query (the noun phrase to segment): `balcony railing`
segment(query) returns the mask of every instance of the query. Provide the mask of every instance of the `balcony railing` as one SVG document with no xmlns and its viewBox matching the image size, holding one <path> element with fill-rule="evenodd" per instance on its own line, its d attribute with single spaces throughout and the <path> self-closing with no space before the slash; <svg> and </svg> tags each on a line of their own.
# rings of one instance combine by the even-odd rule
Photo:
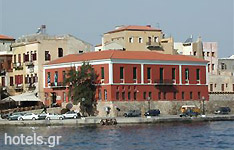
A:
<svg viewBox="0 0 234 150">
<path fill-rule="evenodd" d="M 24 86 L 30 91 L 37 89 L 36 88 L 35 84 L 31 83 L 29 83 Z"/>
<path fill-rule="evenodd" d="M 34 66 L 34 63 L 31 61 L 27 62 L 25 62 L 25 65 L 28 66 Z"/>
<path fill-rule="evenodd" d="M 15 90 L 22 90 L 23 89 L 23 85 L 21 84 L 16 84 L 14 87 Z"/>
<path fill-rule="evenodd" d="M 176 83 L 176 81 L 172 79 L 164 79 L 162 80 L 158 79 L 160 80 L 156 80 L 153 82 L 159 85 L 172 85 Z"/>
<path fill-rule="evenodd" d="M 5 76 L 6 74 L 5 68 L 4 70 L 3 68 L 0 72 L 0 76 Z"/>
<path fill-rule="evenodd" d="M 56 82 L 58 83 L 52 82 L 52 84 L 51 82 L 49 86 L 52 88 L 57 88 L 66 87 L 66 84 L 63 82 Z"/>
<path fill-rule="evenodd" d="M 23 70 L 23 65 L 22 67 L 21 63 L 13 63 L 13 68 L 16 70 Z"/>
<path fill-rule="evenodd" d="M 146 42 L 146 45 L 149 46 L 158 46 L 159 48 L 160 44 L 159 42 Z"/>
</svg>

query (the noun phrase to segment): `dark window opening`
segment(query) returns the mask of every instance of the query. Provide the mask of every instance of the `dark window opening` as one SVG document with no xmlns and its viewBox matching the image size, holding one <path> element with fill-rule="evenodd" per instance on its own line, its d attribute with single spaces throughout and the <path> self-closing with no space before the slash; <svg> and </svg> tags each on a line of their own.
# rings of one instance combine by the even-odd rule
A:
<svg viewBox="0 0 234 150">
<path fill-rule="evenodd" d="M 58 48 L 58 57 L 63 57 L 63 49 L 62 48 Z"/>
</svg>

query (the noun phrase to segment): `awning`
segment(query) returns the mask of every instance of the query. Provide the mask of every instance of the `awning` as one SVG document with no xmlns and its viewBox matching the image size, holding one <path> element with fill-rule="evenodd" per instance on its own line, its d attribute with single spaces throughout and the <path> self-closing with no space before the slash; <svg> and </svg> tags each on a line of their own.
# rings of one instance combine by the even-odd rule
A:
<svg viewBox="0 0 234 150">
<path fill-rule="evenodd" d="M 36 97 L 34 93 L 23 93 L 23 94 L 12 96 L 10 96 L 10 100 L 11 98 L 12 100 L 17 102 L 20 101 L 42 101 L 37 97 Z"/>
</svg>

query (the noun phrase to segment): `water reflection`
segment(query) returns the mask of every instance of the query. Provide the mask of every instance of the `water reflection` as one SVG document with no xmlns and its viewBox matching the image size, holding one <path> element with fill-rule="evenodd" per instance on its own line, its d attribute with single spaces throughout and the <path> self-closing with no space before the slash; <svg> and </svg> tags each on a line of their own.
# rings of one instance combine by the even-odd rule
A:
<svg viewBox="0 0 234 150">
<path fill-rule="evenodd" d="M 178 150 L 183 149 L 203 150 L 234 149 L 234 122 L 203 122 L 201 123 L 172 123 L 148 125 L 128 125 L 106 126 L 81 126 L 77 127 L 67 126 L 59 126 L 37 127 L 2 127 L 0 130 L 0 145 L 4 150 L 13 149 L 50 149 L 47 145 L 39 146 L 35 145 L 27 146 L 14 146 L 4 145 L 4 132 L 11 136 L 23 134 L 26 136 L 31 135 L 35 133 L 39 136 L 43 136 L 45 141 L 50 136 L 63 136 L 60 145 L 53 148 L 57 150 L 62 149 L 90 149 L 94 150 L 98 149 L 107 150 L 125 149 L 130 150 L 132 149 L 137 150 L 169 149 L 168 150 L 174 149 Z"/>
</svg>

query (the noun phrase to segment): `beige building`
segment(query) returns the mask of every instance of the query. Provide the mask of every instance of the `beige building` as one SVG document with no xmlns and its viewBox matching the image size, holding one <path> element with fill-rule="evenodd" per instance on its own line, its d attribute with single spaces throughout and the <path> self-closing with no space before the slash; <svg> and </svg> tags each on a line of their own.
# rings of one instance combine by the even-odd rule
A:
<svg viewBox="0 0 234 150">
<path fill-rule="evenodd" d="M 193 39 L 192 34 L 190 38 L 189 38 L 184 42 L 175 42 L 174 44 L 174 48 L 177 54 L 184 55 L 188 55 L 203 59 L 203 44 L 201 38 L 202 37 L 198 37 L 197 41 L 194 42 Z"/>
<path fill-rule="evenodd" d="M 43 79 L 43 64 L 66 55 L 87 52 L 92 51 L 92 45 L 77 38 L 71 35 L 54 36 L 50 36 L 45 33 L 45 26 L 42 26 L 39 33 L 31 35 L 23 36 L 17 40 L 15 44 L 14 43 L 12 47 L 13 51 L 12 65 L 13 63 L 13 71 L 8 77 L 9 84 L 8 92 L 12 95 L 14 95 L 26 92 L 34 92 L 42 101 L 44 100 Z"/>
<path fill-rule="evenodd" d="M 163 33 L 160 29 L 156 29 L 150 26 L 151 25 L 143 26 L 134 26 L 131 25 L 127 26 L 119 26 L 115 28 L 115 30 L 105 33 L 104 34 L 102 38 L 102 44 L 95 47 L 95 51 L 119 49 L 129 51 L 154 51 L 163 53 L 168 54 L 175 54 L 174 51 L 174 41 L 172 37 L 169 38 L 165 38 Z"/>
</svg>

